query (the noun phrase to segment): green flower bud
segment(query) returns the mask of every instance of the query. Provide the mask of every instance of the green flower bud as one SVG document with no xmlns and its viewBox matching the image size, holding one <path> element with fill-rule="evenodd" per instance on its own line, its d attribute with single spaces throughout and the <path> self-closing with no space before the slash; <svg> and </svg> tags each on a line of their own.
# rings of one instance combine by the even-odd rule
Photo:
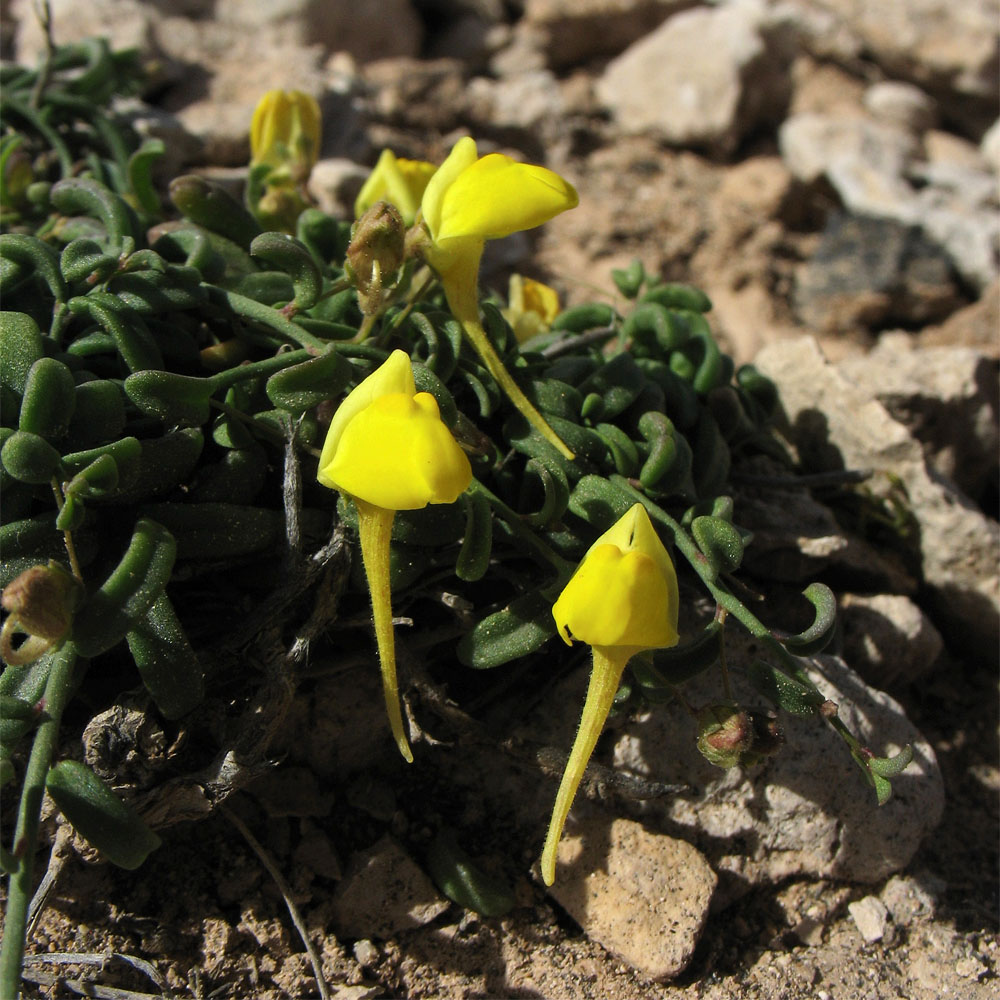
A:
<svg viewBox="0 0 1000 1000">
<path fill-rule="evenodd" d="M 751 749 L 753 742 L 753 725 L 748 713 L 733 703 L 720 703 L 703 708 L 697 715 L 699 730 L 697 745 L 700 753 L 712 764 L 726 769 L 739 765 L 745 752 Z"/>
</svg>

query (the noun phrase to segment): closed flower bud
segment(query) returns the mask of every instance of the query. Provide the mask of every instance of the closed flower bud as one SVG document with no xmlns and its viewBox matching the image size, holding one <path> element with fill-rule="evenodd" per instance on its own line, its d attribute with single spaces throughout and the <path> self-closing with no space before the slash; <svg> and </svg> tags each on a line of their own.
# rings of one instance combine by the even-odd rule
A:
<svg viewBox="0 0 1000 1000">
<path fill-rule="evenodd" d="M 346 252 L 346 265 L 357 289 L 362 310 L 367 315 L 375 313 L 380 305 L 382 289 L 391 282 L 404 260 L 405 226 L 398 210 L 389 202 L 379 201 L 366 210 L 353 227 L 351 241 Z"/>
<path fill-rule="evenodd" d="M 367 210 L 380 201 L 386 201 L 395 206 L 405 224 L 409 226 L 413 224 L 428 182 L 437 170 L 436 165 L 426 162 L 396 157 L 391 150 L 385 149 L 358 195 L 355 204 L 355 217 L 360 218 Z"/>
<path fill-rule="evenodd" d="M 514 331 L 517 341 L 522 343 L 541 333 L 546 332 L 559 313 L 560 307 L 558 295 L 554 289 L 542 283 L 515 273 L 510 276 L 508 298 L 508 308 L 504 311 L 504 315 Z"/>
<path fill-rule="evenodd" d="M 699 751 L 713 765 L 727 769 L 739 765 L 745 752 L 751 749 L 754 738 L 753 724 L 748 713 L 735 704 L 723 703 L 706 707 L 697 714 L 699 733 L 697 744 Z"/>
<path fill-rule="evenodd" d="M 297 90 L 289 91 L 271 90 L 264 95 L 256 106 L 252 119 L 250 135 L 251 147 L 251 166 L 265 164 L 277 170 L 285 170 L 296 185 L 305 182 L 318 158 L 321 133 L 321 113 L 315 97 Z"/>
<path fill-rule="evenodd" d="M 74 613 L 80 602 L 82 589 L 78 581 L 57 563 L 52 561 L 46 566 L 36 565 L 22 572 L 4 588 L 0 602 L 8 614 L 0 636 L 0 651 L 8 664 L 16 665 L 30 662 L 64 639 L 72 628 Z M 16 649 L 13 645 L 14 634 L 19 632 L 26 634 L 29 638 Z"/>
</svg>

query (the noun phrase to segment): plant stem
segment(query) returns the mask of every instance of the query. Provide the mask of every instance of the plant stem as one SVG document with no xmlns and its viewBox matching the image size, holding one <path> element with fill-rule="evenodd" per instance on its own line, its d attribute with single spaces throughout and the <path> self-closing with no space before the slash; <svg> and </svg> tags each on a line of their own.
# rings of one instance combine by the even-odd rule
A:
<svg viewBox="0 0 1000 1000">
<path fill-rule="evenodd" d="M 18 862 L 17 870 L 11 874 L 8 889 L 8 899 L 2 946 L 0 946 L 0 996 L 13 998 L 19 995 L 29 905 L 31 900 L 36 844 L 46 776 L 57 748 L 58 731 L 62 715 L 71 693 L 76 653 L 72 643 L 67 642 L 59 649 L 49 654 L 53 659 L 44 694 L 44 719 L 37 729 L 25 773 L 12 851 Z"/>
</svg>

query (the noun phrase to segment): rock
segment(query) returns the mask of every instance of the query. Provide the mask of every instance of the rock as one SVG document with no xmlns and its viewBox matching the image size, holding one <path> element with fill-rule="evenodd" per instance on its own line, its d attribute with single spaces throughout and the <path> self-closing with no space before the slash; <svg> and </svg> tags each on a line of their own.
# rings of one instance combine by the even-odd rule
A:
<svg viewBox="0 0 1000 1000">
<path fill-rule="evenodd" d="M 793 300 L 798 314 L 807 326 L 818 333 L 837 334 L 852 330 L 877 330 L 893 326 L 915 327 L 946 318 L 961 302 L 961 293 L 953 278 L 950 257 L 923 234 L 922 230 L 890 219 L 834 213 L 829 219 L 817 249 L 798 273 Z"/>
<path fill-rule="evenodd" d="M 920 152 L 916 138 L 904 129 L 865 118 L 840 116 L 819 112 L 803 112 L 790 116 L 781 124 L 778 136 L 781 153 L 794 178 L 810 185 L 824 176 L 834 188 L 847 210 L 860 215 L 889 216 L 903 222 L 916 222 L 916 207 L 911 205 L 913 192 L 905 177 Z"/>
<path fill-rule="evenodd" d="M 888 881 L 880 894 L 881 899 L 887 908 L 895 925 L 904 928 L 918 919 L 931 916 L 935 909 L 934 892 L 928 890 L 917 877 L 906 875 L 895 875 Z M 943 888 L 943 884 L 938 879 L 938 889 Z"/>
<path fill-rule="evenodd" d="M 279 4 L 269 0 L 216 0 L 215 16 L 219 22 L 228 23 L 258 41 L 262 35 L 268 38 L 268 46 L 287 46 L 298 47 L 318 45 L 327 51 L 348 51 L 360 62 L 399 56 L 415 56 L 419 53 L 423 34 L 422 24 L 409 0 L 381 0 L 377 5 L 360 4 L 346 0 L 283 0 Z"/>
<path fill-rule="evenodd" d="M 914 85 L 898 81 L 881 81 L 870 86 L 864 93 L 864 105 L 873 117 L 890 125 L 903 128 L 914 134 L 920 134 L 928 130 L 935 124 L 936 112 L 933 100 L 923 91 Z"/>
<path fill-rule="evenodd" d="M 887 594 L 872 595 L 845 594 L 840 597 L 840 623 L 843 635 L 843 654 L 846 661 L 872 685 L 879 688 L 887 688 L 898 682 L 909 683 L 930 672 L 945 646 L 939 631 L 915 603 L 905 595 Z"/>
<path fill-rule="evenodd" d="M 1000 278 L 986 288 L 978 301 L 956 312 L 938 327 L 924 329 L 920 335 L 921 346 L 954 346 L 971 347 L 983 356 L 996 360 L 1000 355 L 1000 340 L 997 336 L 997 331 L 1000 327 Z"/>
<path fill-rule="evenodd" d="M 842 372 L 877 398 L 895 419 L 904 424 L 921 444 L 928 461 L 937 472 L 953 481 L 965 494 L 980 503 L 997 492 L 999 476 L 997 459 L 1000 454 L 1000 385 L 997 362 L 971 347 L 923 347 L 923 334 L 918 341 L 902 332 L 882 335 L 870 355 L 845 358 L 837 365 Z"/>
<path fill-rule="evenodd" d="M 689 963 L 707 917 L 717 878 L 706 860 L 690 843 L 647 830 L 632 820 L 593 815 L 574 825 L 564 835 L 559 846 L 556 880 L 549 892 L 582 928 L 587 936 L 650 979 L 662 981 L 677 976 Z"/>
<path fill-rule="evenodd" d="M 888 911 L 884 903 L 877 896 L 868 896 L 860 900 L 848 904 L 848 910 L 855 924 L 867 944 L 884 939 L 889 926 L 889 918 Z"/>
<path fill-rule="evenodd" d="M 957 6 L 948 0 L 884 0 L 876 5 L 861 0 L 786 0 L 780 5 L 782 16 L 796 24 L 802 42 L 818 55 L 853 64 L 861 54 L 875 61 L 888 77 L 917 84 L 945 105 L 949 113 L 972 123 L 980 120 L 985 107 L 995 104 L 998 84 L 997 67 L 997 14 L 994 0 L 969 0 Z"/>
<path fill-rule="evenodd" d="M 611 111 L 620 128 L 631 133 L 648 131 L 674 145 L 702 147 L 725 155 L 734 151 L 742 139 L 756 127 L 776 120 L 787 102 L 789 90 L 784 56 L 777 42 L 762 30 L 758 7 L 750 3 L 736 3 L 715 8 L 700 8 L 675 15 L 611 62 L 597 83 L 597 96 Z M 713 59 L 691 59 L 692 52 L 712 52 Z"/>
<path fill-rule="evenodd" d="M 309 191 L 316 201 L 319 208 L 336 217 L 353 217 L 355 200 L 371 171 L 370 167 L 360 165 L 352 160 L 344 158 L 327 158 L 317 162 L 310 176 L 309 183 Z"/>
<path fill-rule="evenodd" d="M 541 48 L 546 52 L 549 65 L 556 69 L 564 69 L 598 56 L 615 55 L 652 31 L 670 16 L 694 5 L 694 0 L 526 0 L 522 24 L 540 37 Z"/>
<path fill-rule="evenodd" d="M 437 891 L 433 884 L 397 841 L 386 835 L 371 848 L 354 856 L 332 899 L 331 916 L 338 936 L 350 938 L 390 938 L 402 931 L 424 925 L 444 912 L 450 904 Z"/>
<path fill-rule="evenodd" d="M 495 80 L 484 77 L 477 77 L 471 81 L 466 93 L 471 105 L 470 113 L 475 120 L 490 123 L 491 127 L 513 128 L 536 133 L 541 130 L 543 134 L 553 132 L 553 126 L 565 112 L 565 104 L 556 78 L 549 70 L 539 69 Z"/>
<path fill-rule="evenodd" d="M 893 797 L 881 808 L 838 734 L 818 717 L 780 716 L 787 745 L 761 765 L 724 771 L 708 763 L 696 749 L 696 729 L 685 708 L 676 703 L 641 712 L 623 722 L 611 737 L 613 752 L 600 758 L 603 763 L 661 781 L 687 783 L 694 790 L 688 795 L 633 806 L 651 828 L 663 823 L 672 833 L 681 828 L 723 878 L 715 901 L 723 906 L 751 885 L 779 881 L 794 874 L 875 884 L 906 865 L 940 818 L 944 802 L 943 783 L 933 749 L 908 720 L 899 704 L 890 696 L 869 687 L 840 658 L 820 654 L 809 674 L 826 697 L 839 705 L 839 717 L 860 742 L 879 755 L 890 755 L 911 743 L 914 762 L 893 782 Z M 760 709 L 767 704 L 746 680 L 746 671 L 761 649 L 742 629 L 727 630 L 727 658 L 735 702 Z M 684 687 L 685 702 L 697 706 L 718 702 L 723 694 L 718 677 L 710 673 L 694 679 Z"/>
<path fill-rule="evenodd" d="M 776 382 L 787 424 L 786 430 L 798 448 L 801 461 L 807 469 L 868 468 L 903 487 L 909 512 L 915 518 L 921 564 L 931 617 L 949 641 L 979 657 L 995 655 L 1000 637 L 1000 533 L 996 522 L 984 516 L 954 487 L 929 472 L 920 443 L 867 391 L 827 362 L 813 338 L 806 338 L 764 348 L 755 361 L 760 371 Z M 872 489 L 881 489 L 877 477 L 872 480 Z"/>
<path fill-rule="evenodd" d="M 156 5 L 134 0 L 95 0 L 91 3 L 82 4 L 71 0 L 49 0 L 53 39 L 56 44 L 65 44 L 91 37 L 105 37 L 113 49 L 134 48 L 147 57 L 156 51 L 154 27 L 161 16 Z M 14 0 L 11 4 L 11 18 L 17 25 L 15 45 L 15 59 L 20 65 L 35 66 L 45 49 L 45 34 L 35 13 L 33 0 Z"/>
<path fill-rule="evenodd" d="M 990 166 L 995 173 L 1000 174 L 1000 118 L 987 130 L 981 141 L 980 151 L 983 158 Z"/>
</svg>

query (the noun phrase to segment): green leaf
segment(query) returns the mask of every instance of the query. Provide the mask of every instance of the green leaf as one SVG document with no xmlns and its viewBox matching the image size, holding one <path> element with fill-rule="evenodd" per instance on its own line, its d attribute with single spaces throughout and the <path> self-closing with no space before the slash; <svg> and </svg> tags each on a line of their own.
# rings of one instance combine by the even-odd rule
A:
<svg viewBox="0 0 1000 1000">
<path fill-rule="evenodd" d="M 776 706 L 794 715 L 803 716 L 815 715 L 822 699 L 796 680 L 762 660 L 754 660 L 748 671 L 748 680 L 754 688 Z"/>
<path fill-rule="evenodd" d="M 451 831 L 442 830 L 436 836 L 428 848 L 427 863 L 429 874 L 445 896 L 461 906 L 487 917 L 501 916 L 511 910 L 516 902 L 513 891 L 505 881 L 488 874 L 476 865 L 460 845 Z"/>
<path fill-rule="evenodd" d="M 144 822 L 132 808 L 121 800 L 108 785 L 84 764 L 71 760 L 63 760 L 50 769 L 46 778 L 46 790 L 77 832 L 110 861 L 120 867 L 130 870 L 138 868 L 152 851 L 161 845 L 161 840 Z"/>
<path fill-rule="evenodd" d="M 534 652 L 555 634 L 555 623 L 551 615 L 552 599 L 545 591 L 535 590 L 518 597 L 503 609 L 485 617 L 458 643 L 457 652 L 461 662 L 476 669 L 489 669 Z"/>
</svg>

